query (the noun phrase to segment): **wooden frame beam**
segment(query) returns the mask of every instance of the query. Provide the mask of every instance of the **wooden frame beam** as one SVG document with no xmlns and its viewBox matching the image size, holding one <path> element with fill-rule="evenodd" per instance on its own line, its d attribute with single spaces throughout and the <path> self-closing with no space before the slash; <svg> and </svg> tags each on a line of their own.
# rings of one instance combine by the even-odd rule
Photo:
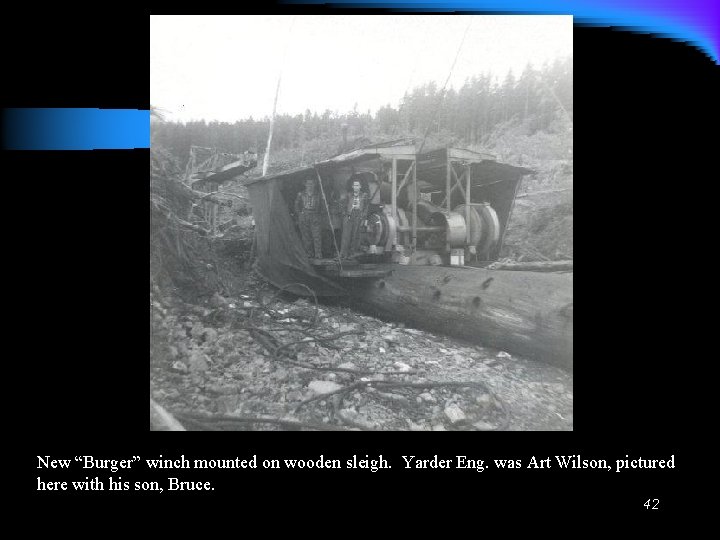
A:
<svg viewBox="0 0 720 540">
<path fill-rule="evenodd" d="M 446 204 L 448 213 L 451 211 L 451 198 L 452 194 L 456 188 L 459 188 L 465 199 L 467 199 L 466 192 L 462 185 L 462 180 L 467 176 L 467 168 L 458 179 L 457 173 L 456 173 L 452 164 L 452 161 L 448 161 L 448 173 L 446 183 L 447 188 L 445 200 L 441 203 L 441 207 Z M 454 180 L 454 184 L 450 188 L 451 179 L 451 175 Z"/>
</svg>

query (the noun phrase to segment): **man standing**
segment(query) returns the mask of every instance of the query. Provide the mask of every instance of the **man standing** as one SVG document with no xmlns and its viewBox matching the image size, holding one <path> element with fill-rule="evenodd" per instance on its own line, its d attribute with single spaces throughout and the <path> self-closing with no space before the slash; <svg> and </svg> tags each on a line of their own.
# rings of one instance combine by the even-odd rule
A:
<svg viewBox="0 0 720 540">
<path fill-rule="evenodd" d="M 341 254 L 343 258 L 347 258 L 349 253 L 353 255 L 357 253 L 359 249 L 360 233 L 360 228 L 364 221 L 366 220 L 369 206 L 369 198 L 366 191 L 361 191 L 361 182 L 359 176 L 356 175 L 351 178 L 352 184 L 352 191 L 348 196 L 345 208 L 343 223 L 342 243 Z"/>
<path fill-rule="evenodd" d="M 298 222 L 304 247 L 308 257 L 313 257 L 313 247 L 315 258 L 322 259 L 321 223 L 320 210 L 321 209 L 320 198 L 315 189 L 315 180 L 309 178 L 305 182 L 305 191 L 298 193 L 295 203 L 295 211 L 298 216 Z"/>
</svg>

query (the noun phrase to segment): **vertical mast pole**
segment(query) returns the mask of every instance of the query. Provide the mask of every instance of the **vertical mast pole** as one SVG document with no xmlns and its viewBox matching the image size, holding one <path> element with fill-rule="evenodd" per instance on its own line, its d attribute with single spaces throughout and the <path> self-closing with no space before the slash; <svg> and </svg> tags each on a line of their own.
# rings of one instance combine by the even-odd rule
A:
<svg viewBox="0 0 720 540">
<path fill-rule="evenodd" d="M 273 136 L 274 126 L 276 114 L 276 109 L 279 92 L 281 81 L 281 73 L 278 78 L 275 95 L 272 114 L 270 125 L 269 134 L 264 158 L 263 162 L 262 175 L 266 177 L 269 164 L 270 150 Z"/>
<path fill-rule="evenodd" d="M 282 72 L 284 65 L 291 34 L 295 21 L 295 17 L 293 17 L 288 34 L 287 40 L 283 54 L 281 67 L 277 82 L 272 114 L 267 144 L 263 162 L 262 175 L 266 177 L 269 164 L 269 159 L 276 115 L 276 110 L 282 75 Z"/>
</svg>

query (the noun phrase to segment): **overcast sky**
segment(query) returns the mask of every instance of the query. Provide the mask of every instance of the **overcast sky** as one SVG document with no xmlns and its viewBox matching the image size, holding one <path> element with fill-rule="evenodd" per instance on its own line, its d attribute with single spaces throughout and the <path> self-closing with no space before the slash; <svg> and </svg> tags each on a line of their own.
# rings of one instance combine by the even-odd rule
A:
<svg viewBox="0 0 720 540">
<path fill-rule="evenodd" d="M 320 113 L 327 109 L 343 113 L 352 110 L 356 103 L 359 112 L 373 111 L 388 103 L 397 106 L 405 91 L 417 85 L 435 80 L 441 88 L 449 72 L 466 28 L 470 25 L 450 82 L 457 90 L 467 77 L 489 71 L 502 80 L 510 68 L 518 77 L 528 62 L 538 67 L 545 61 L 572 55 L 572 16 L 518 16 L 382 15 L 308 16 L 150 16 L 151 44 L 150 50 L 151 104 L 166 111 L 168 119 L 185 121 L 195 119 L 234 121 L 252 116 L 256 119 L 271 115 L 278 74 L 283 73 L 277 112 L 295 114 L 309 110 Z"/>
</svg>

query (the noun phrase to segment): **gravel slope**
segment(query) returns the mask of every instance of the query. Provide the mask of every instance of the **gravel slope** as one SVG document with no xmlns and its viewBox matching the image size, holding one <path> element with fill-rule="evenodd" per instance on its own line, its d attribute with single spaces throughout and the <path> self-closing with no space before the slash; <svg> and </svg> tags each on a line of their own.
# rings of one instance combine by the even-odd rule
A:
<svg viewBox="0 0 720 540">
<path fill-rule="evenodd" d="M 451 338 L 380 321 L 339 306 L 318 306 L 303 299 L 273 299 L 271 290 L 254 297 L 246 294 L 231 298 L 214 297 L 205 306 L 164 301 L 155 296 L 151 299 L 151 397 L 179 417 L 187 429 L 299 429 L 293 422 L 335 429 L 409 430 L 573 430 L 573 375 L 551 366 L 512 356 L 502 351 L 470 345 Z M 258 417 L 284 420 L 286 424 L 237 422 L 230 417 Z M 304 342 L 286 349 L 288 355 L 271 353 L 274 346 L 300 340 Z M 311 340 L 338 336 L 321 342 Z M 444 387 L 439 382 L 456 383 Z"/>
</svg>

